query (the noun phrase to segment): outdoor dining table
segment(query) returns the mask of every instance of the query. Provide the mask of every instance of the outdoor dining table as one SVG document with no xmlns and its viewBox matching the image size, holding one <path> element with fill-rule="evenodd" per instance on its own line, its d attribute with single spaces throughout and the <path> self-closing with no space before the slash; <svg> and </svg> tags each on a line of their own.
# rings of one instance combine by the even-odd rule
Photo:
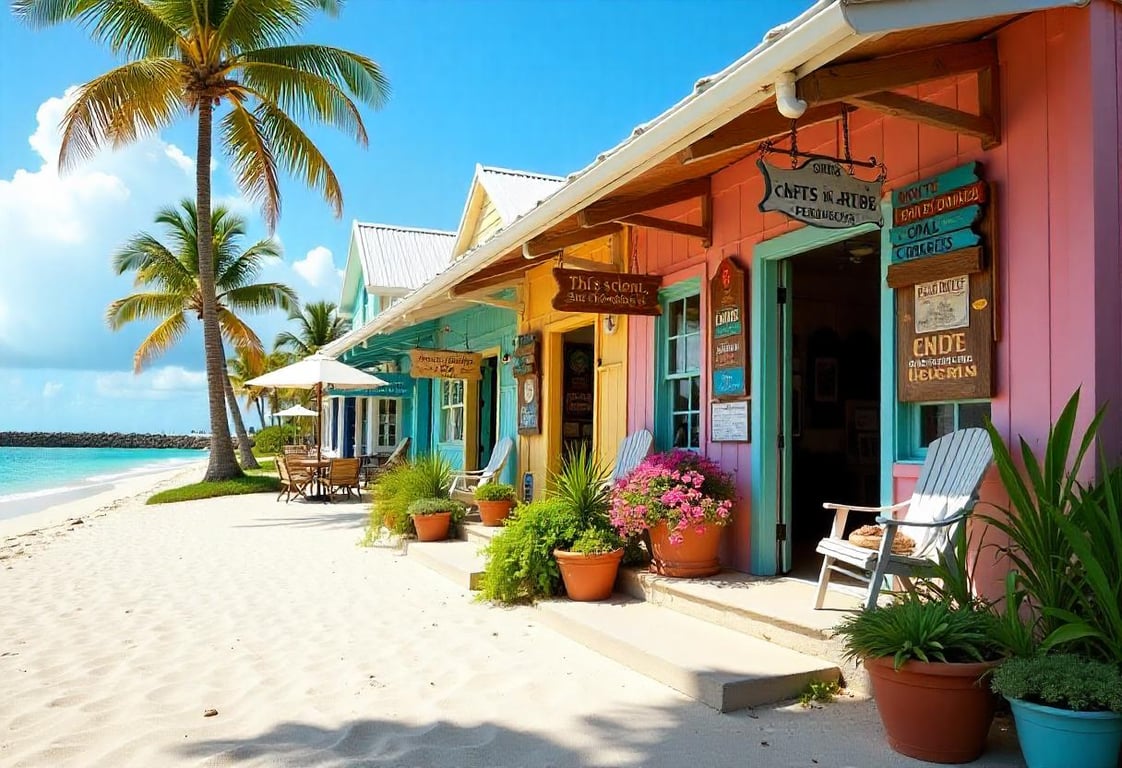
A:
<svg viewBox="0 0 1122 768">
<path fill-rule="evenodd" d="M 288 457 L 288 464 L 292 467 L 313 470 L 313 493 L 306 498 L 310 500 L 331 502 L 330 494 L 324 493 L 323 483 L 326 471 L 330 465 L 331 459 L 326 457 L 318 459 L 310 457 L 306 458 L 298 457 Z"/>
</svg>

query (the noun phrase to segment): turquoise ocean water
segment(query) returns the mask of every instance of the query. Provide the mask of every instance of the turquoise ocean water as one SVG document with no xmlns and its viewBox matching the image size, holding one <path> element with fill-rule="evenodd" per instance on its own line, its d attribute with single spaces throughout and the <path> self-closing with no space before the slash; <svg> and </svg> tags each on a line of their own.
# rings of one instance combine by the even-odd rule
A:
<svg viewBox="0 0 1122 768">
<path fill-rule="evenodd" d="M 15 502 L 75 491 L 106 484 L 132 476 L 170 469 L 205 459 L 208 452 L 199 450 L 101 448 L 0 448 L 0 508 L 0 517 L 20 513 L 12 508 Z"/>
</svg>

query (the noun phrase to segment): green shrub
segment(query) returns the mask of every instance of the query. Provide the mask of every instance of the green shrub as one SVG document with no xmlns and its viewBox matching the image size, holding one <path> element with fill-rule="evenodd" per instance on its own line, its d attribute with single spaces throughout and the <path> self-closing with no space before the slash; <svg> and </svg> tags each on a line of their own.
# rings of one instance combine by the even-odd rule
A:
<svg viewBox="0 0 1122 768">
<path fill-rule="evenodd" d="M 841 686 L 835 681 L 829 681 L 811 680 L 799 696 L 799 703 L 804 708 L 810 708 L 815 704 L 821 704 L 832 703 L 841 691 Z"/>
<path fill-rule="evenodd" d="M 608 482 L 610 475 L 606 467 L 583 444 L 566 454 L 559 471 L 552 476 L 553 496 L 566 505 L 575 513 L 580 522 L 580 530 L 593 528 L 607 530 L 611 528 L 608 512 L 611 500 L 611 490 Z"/>
<path fill-rule="evenodd" d="M 263 455 L 279 454 L 283 451 L 283 446 L 291 444 L 295 439 L 297 433 L 295 424 L 284 424 L 267 427 L 257 432 L 253 437 L 255 451 Z"/>
<path fill-rule="evenodd" d="M 614 531 L 595 528 L 585 529 L 568 549 L 574 553 L 591 555 L 611 552 L 623 546 L 623 541 Z"/>
<path fill-rule="evenodd" d="M 837 626 L 835 633 L 843 637 L 847 658 L 876 658 L 893 657 L 896 670 L 909 660 L 948 662 L 977 662 L 999 658 L 1002 650 L 993 637 L 994 616 L 990 612 L 971 608 L 956 608 L 941 601 L 927 601 L 911 596 L 905 596 L 888 606 L 853 613 Z"/>
<path fill-rule="evenodd" d="M 406 510 L 410 516 L 417 515 L 429 515 L 443 513 L 451 513 L 451 520 L 453 524 L 460 522 L 466 514 L 466 507 L 460 502 L 452 499 L 442 498 L 426 498 L 413 501 Z"/>
<path fill-rule="evenodd" d="M 447 499 L 452 478 L 452 470 L 449 461 L 439 454 L 427 454 L 402 463 L 386 471 L 376 479 L 372 490 L 373 502 L 367 540 L 376 539 L 383 524 L 394 534 L 411 535 L 415 533 L 409 511 L 410 505 L 419 499 Z"/>
<path fill-rule="evenodd" d="M 515 490 L 511 484 L 490 482 L 477 487 L 474 492 L 474 498 L 478 501 L 515 501 Z"/>
<path fill-rule="evenodd" d="M 1070 654 L 1056 654 L 1024 658 L 1012 658 L 1003 663 L 994 673 L 992 683 L 993 690 L 1005 696 L 1047 706 L 1076 711 L 1110 711 L 1122 713 L 1122 674 L 1118 666 Z"/>
<path fill-rule="evenodd" d="M 559 546 L 567 547 L 577 538 L 581 529 L 581 521 L 576 513 L 560 499 L 543 499 L 519 506 L 484 551 L 486 563 L 482 578 L 480 595 L 482 599 L 508 603 L 526 602 L 559 593 L 560 572 L 552 553 Z"/>
</svg>

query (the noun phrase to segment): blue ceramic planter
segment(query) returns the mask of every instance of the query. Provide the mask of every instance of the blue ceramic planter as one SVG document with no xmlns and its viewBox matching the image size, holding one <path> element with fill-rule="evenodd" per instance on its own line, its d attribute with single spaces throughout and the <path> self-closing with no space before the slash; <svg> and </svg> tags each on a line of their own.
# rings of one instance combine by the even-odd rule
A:
<svg viewBox="0 0 1122 768">
<path fill-rule="evenodd" d="M 1083 768 L 1117 768 L 1122 744 L 1122 715 L 1109 712 L 1077 712 L 1040 705 L 1010 698 L 1021 748 L 1028 768 L 1068 768 L 1076 764 Z"/>
</svg>

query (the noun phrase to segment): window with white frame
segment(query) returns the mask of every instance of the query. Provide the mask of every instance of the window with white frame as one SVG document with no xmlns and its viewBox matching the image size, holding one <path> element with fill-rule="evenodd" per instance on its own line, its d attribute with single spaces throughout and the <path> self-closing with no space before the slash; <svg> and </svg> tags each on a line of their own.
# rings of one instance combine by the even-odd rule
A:
<svg viewBox="0 0 1122 768">
<path fill-rule="evenodd" d="M 401 407 L 399 399 L 383 398 L 377 398 L 375 411 L 376 417 L 375 450 L 383 451 L 394 448 L 399 440 Z"/>
<path fill-rule="evenodd" d="M 701 310 L 699 292 L 681 297 L 669 299 L 664 304 L 663 320 L 665 327 L 663 358 L 666 362 L 665 377 L 666 397 L 662 400 L 666 405 L 665 418 L 669 419 L 667 434 L 673 447 L 695 449 L 700 449 L 701 395 Z"/>
<path fill-rule="evenodd" d="M 441 421 L 442 425 L 441 438 L 445 442 L 458 442 L 464 439 L 464 396 L 465 384 L 464 380 L 441 379 Z"/>
</svg>

